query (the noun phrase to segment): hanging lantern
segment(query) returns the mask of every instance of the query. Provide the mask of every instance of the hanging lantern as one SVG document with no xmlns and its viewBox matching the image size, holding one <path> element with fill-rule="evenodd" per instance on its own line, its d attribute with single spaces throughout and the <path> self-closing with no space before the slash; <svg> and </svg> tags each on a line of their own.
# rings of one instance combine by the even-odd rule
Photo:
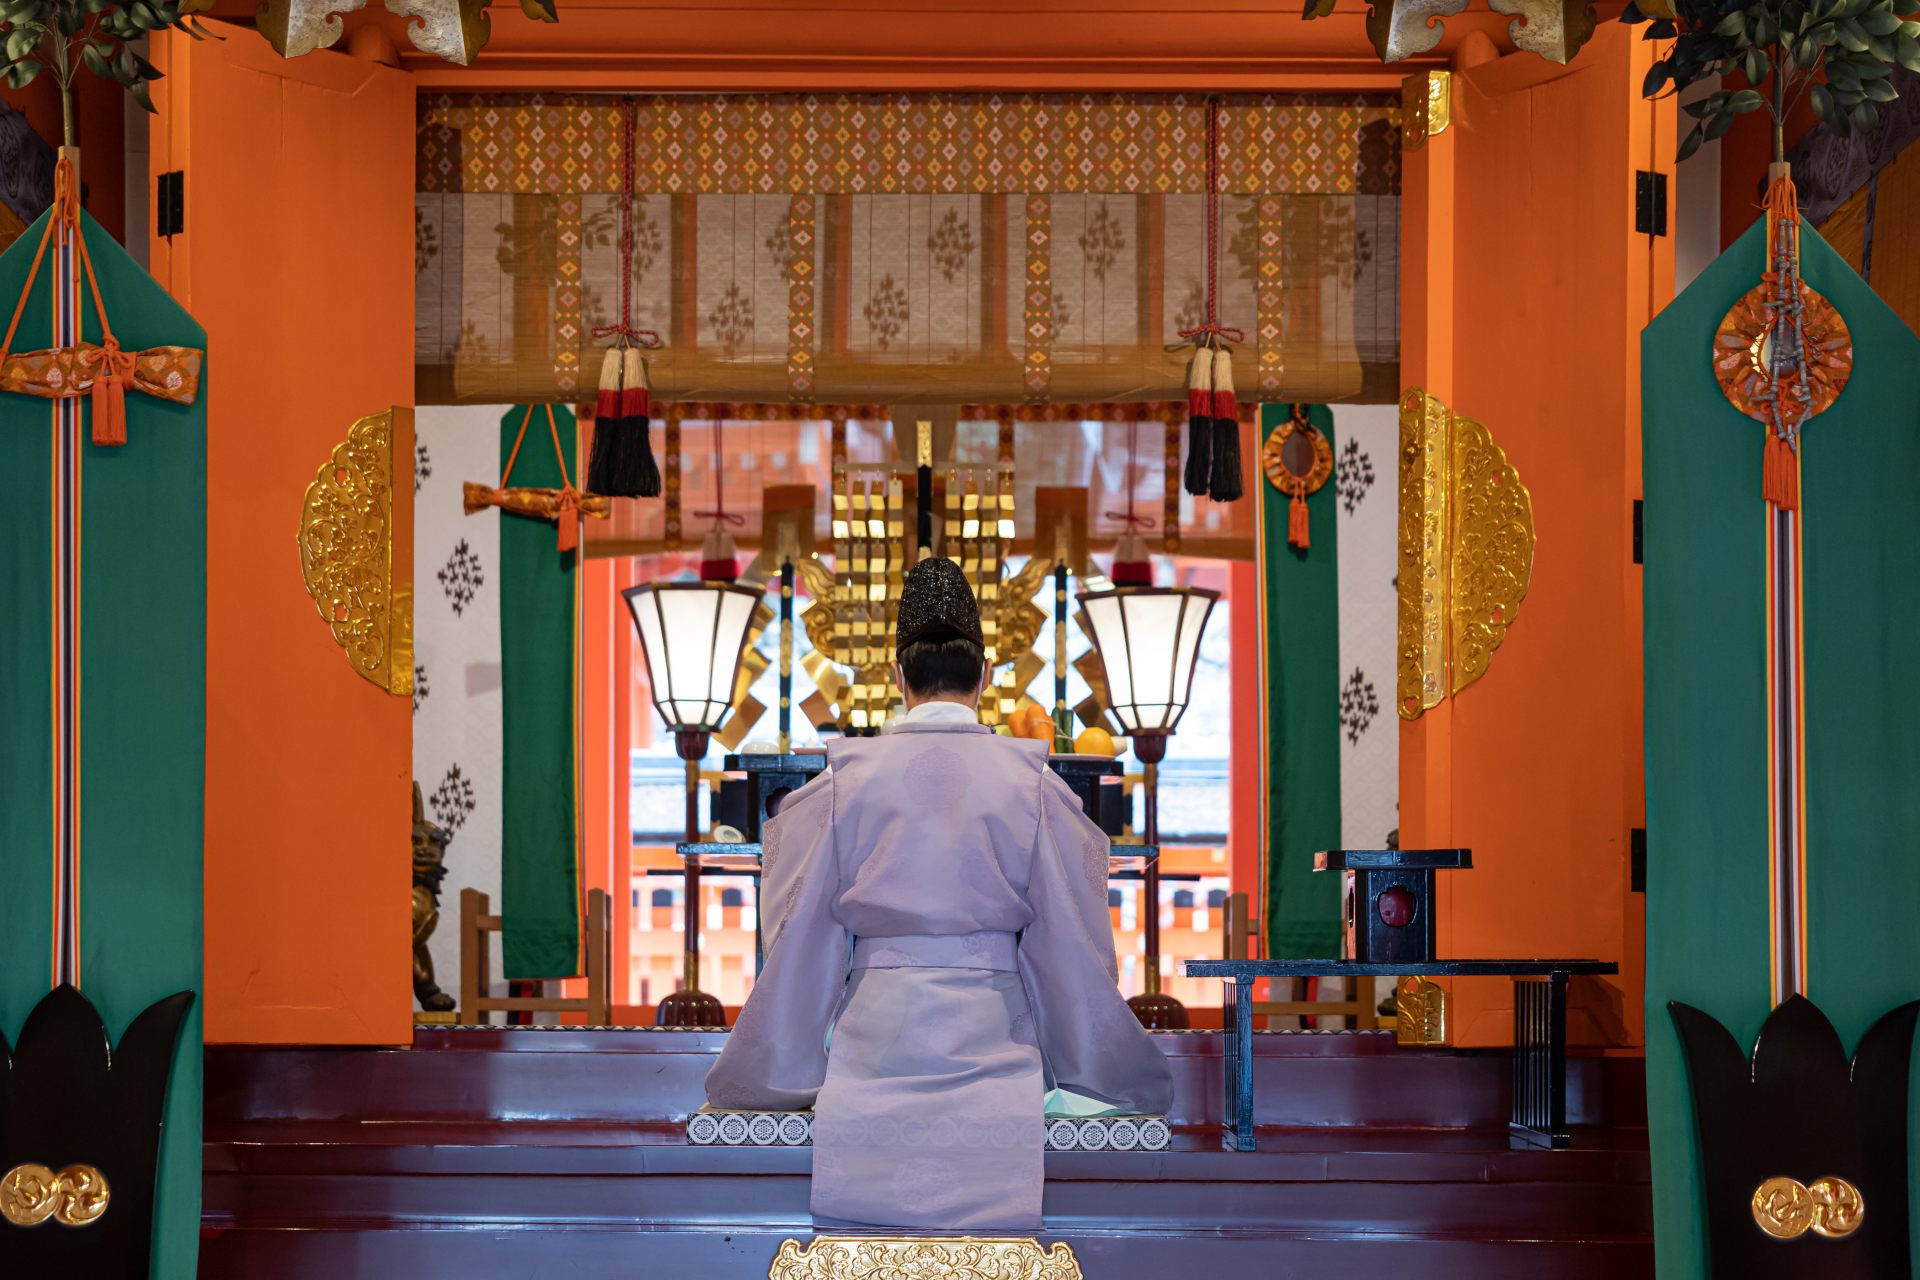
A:
<svg viewBox="0 0 1920 1280">
<path fill-rule="evenodd" d="M 709 734 L 718 729 L 733 701 L 735 680 L 747 632 L 762 594 L 758 589 L 721 582 L 649 583 L 623 592 L 639 634 L 655 706 L 667 726 L 676 733 Z"/>
<path fill-rule="evenodd" d="M 1134 737 L 1136 750 L 1144 761 L 1152 746 L 1141 752 L 1140 738 L 1164 738 L 1173 732 L 1189 700 L 1196 655 L 1218 592 L 1192 587 L 1122 587 L 1080 595 L 1088 632 L 1105 670 L 1109 709 L 1126 733 Z"/>
</svg>

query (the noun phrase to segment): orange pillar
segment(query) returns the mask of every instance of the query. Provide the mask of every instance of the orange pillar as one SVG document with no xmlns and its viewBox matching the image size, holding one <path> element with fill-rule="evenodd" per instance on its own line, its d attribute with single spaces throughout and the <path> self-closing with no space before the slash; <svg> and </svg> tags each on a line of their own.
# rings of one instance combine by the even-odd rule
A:
<svg viewBox="0 0 1920 1280">
<path fill-rule="evenodd" d="M 153 33 L 155 116 L 149 173 L 186 172 L 185 231 L 149 244 L 153 274 L 208 330 L 208 439 L 205 1030 L 208 1042 L 405 1043 L 411 1040 L 410 944 L 411 702 L 357 676 L 307 593 L 292 541 L 304 493 L 358 418 L 413 401 L 413 85 L 409 75 L 330 51 L 285 61 L 252 30 L 211 22 L 219 38 L 199 42 L 173 30 Z M 398 459 L 397 501 L 410 500 L 409 459 Z"/>
<path fill-rule="evenodd" d="M 1631 562 L 1632 500 L 1639 494 L 1638 331 L 1672 293 L 1672 239 L 1634 231 L 1635 172 L 1672 172 L 1673 107 L 1644 101 L 1638 90 L 1653 50 L 1615 24 L 1604 26 L 1570 69 L 1522 53 L 1481 62 L 1453 73 L 1450 129 L 1407 157 L 1404 202 L 1403 376 L 1487 427 L 1530 492 L 1538 542 L 1528 594 L 1485 676 L 1402 728 L 1402 846 L 1473 848 L 1475 869 L 1438 876 L 1437 939 L 1441 957 L 1588 956 L 1622 963 L 1621 978 L 1576 982 L 1568 1030 L 1574 1044 L 1629 1046 L 1641 1041 L 1640 899 L 1629 888 L 1630 829 L 1641 824 L 1639 568 Z M 1501 1044 L 1511 1037 L 1512 986 L 1504 981 L 1474 980 L 1453 984 L 1452 1037 L 1457 1045 Z"/>
</svg>

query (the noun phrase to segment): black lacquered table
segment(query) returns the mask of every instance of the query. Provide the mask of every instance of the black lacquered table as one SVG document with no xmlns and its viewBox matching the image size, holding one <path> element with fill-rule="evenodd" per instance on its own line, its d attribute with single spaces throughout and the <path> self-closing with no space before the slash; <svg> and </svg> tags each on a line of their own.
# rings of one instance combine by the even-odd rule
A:
<svg viewBox="0 0 1920 1280">
<path fill-rule="evenodd" d="M 1615 975 L 1617 963 L 1583 959 L 1522 959 L 1432 960 L 1416 963 L 1367 963 L 1351 961 L 1306 959 L 1302 960 L 1197 960 L 1184 962 L 1183 971 L 1187 977 L 1219 977 L 1233 986 L 1224 1068 L 1224 1137 L 1232 1150 L 1255 1151 L 1253 1092 L 1252 1019 L 1254 983 L 1261 978 L 1505 976 L 1515 980 L 1515 1038 L 1510 1138 L 1515 1146 L 1559 1148 L 1570 1145 L 1566 1116 L 1566 987 L 1571 975 Z"/>
</svg>

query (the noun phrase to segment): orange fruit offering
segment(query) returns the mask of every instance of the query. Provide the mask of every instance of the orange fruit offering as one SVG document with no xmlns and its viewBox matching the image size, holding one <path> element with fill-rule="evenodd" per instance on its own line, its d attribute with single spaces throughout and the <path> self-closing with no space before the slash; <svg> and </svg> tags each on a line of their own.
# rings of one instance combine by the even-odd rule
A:
<svg viewBox="0 0 1920 1280">
<path fill-rule="evenodd" d="M 1077 754 L 1113 757 L 1116 753 L 1117 749 L 1113 736 L 1104 729 L 1096 726 L 1085 729 L 1074 739 L 1074 749 Z"/>
</svg>

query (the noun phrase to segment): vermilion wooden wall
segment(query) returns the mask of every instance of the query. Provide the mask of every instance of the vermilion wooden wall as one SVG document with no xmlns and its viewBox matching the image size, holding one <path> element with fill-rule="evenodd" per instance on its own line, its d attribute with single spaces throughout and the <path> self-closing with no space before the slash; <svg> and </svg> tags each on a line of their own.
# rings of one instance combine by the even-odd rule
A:
<svg viewBox="0 0 1920 1280">
<path fill-rule="evenodd" d="M 255 32 L 213 24 L 223 39 L 194 41 L 173 32 L 155 33 L 153 59 L 167 77 L 156 82 L 150 173 L 185 172 L 185 233 L 151 242 L 153 274 L 208 330 L 208 666 L 205 907 L 205 1028 L 208 1041 L 400 1044 L 412 1036 L 409 976 L 410 700 L 385 693 L 353 673 L 304 589 L 295 540 L 305 489 L 359 416 L 412 403 L 413 265 L 408 237 L 413 199 L 413 89 L 409 75 L 334 52 L 283 61 Z"/>
<path fill-rule="evenodd" d="M 1644 102 L 1638 91 L 1652 49 L 1621 25 L 1606 23 L 1569 68 L 1517 53 L 1454 74 L 1452 127 L 1408 157 L 1403 228 L 1403 385 L 1421 385 L 1490 429 L 1531 493 L 1538 540 L 1530 591 L 1486 676 L 1402 729 L 1402 846 L 1473 848 L 1475 870 L 1440 875 L 1438 944 L 1443 957 L 1589 956 L 1621 962 L 1621 978 L 1576 983 L 1569 1034 L 1575 1043 L 1633 1046 L 1641 1041 L 1643 901 L 1629 890 L 1629 830 L 1643 824 L 1639 571 L 1631 562 L 1632 500 L 1639 495 L 1638 332 L 1672 294 L 1672 240 L 1633 232 L 1635 171 L 1672 171 L 1673 104 Z M 1511 986 L 1491 979 L 1457 984 L 1452 1015 L 1456 1045 L 1500 1044 L 1511 1038 Z"/>
</svg>

